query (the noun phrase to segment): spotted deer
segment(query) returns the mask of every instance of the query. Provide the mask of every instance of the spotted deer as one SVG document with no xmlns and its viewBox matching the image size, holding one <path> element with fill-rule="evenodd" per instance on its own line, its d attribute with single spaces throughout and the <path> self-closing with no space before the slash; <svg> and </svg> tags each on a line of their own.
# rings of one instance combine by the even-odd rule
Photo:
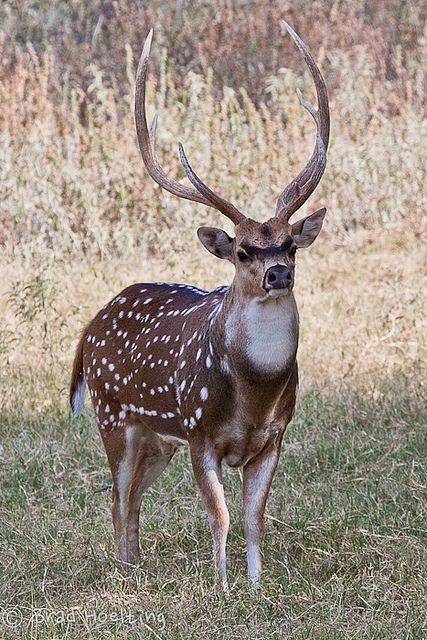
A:
<svg viewBox="0 0 427 640">
<path fill-rule="evenodd" d="M 186 186 L 167 176 L 155 158 L 156 117 L 148 130 L 145 109 L 145 83 L 153 30 L 146 37 L 136 76 L 135 103 L 136 130 L 142 158 L 151 177 L 162 187 L 178 197 L 216 208 L 235 224 L 234 239 L 218 228 L 200 227 L 197 233 L 203 246 L 216 257 L 230 261 L 236 269 L 232 284 L 208 292 L 194 286 L 164 283 L 134 284 L 125 289 L 104 306 L 83 331 L 75 354 L 70 393 L 72 413 L 80 415 L 87 383 L 113 478 L 112 512 L 118 561 L 129 568 L 139 561 L 139 514 L 143 493 L 163 471 L 179 447 L 188 444 L 196 482 L 207 511 L 213 542 L 213 556 L 217 580 L 227 590 L 226 545 L 229 521 L 221 474 L 222 461 L 233 467 L 243 467 L 243 495 L 248 574 L 254 585 L 259 582 L 262 564 L 261 550 L 266 502 L 279 457 L 283 436 L 294 410 L 298 380 L 297 361 L 299 318 L 293 293 L 296 250 L 310 246 L 321 230 L 326 210 L 322 208 L 292 225 L 288 220 L 317 187 L 325 168 L 329 133 L 329 108 L 325 83 L 309 49 L 289 25 L 284 24 L 308 66 L 316 87 L 318 110 L 298 92 L 300 103 L 311 115 L 316 125 L 316 143 L 308 163 L 280 194 L 274 216 L 262 224 L 254 221 L 213 191 L 194 173 L 180 144 L 180 159 L 192 187 Z"/>
</svg>

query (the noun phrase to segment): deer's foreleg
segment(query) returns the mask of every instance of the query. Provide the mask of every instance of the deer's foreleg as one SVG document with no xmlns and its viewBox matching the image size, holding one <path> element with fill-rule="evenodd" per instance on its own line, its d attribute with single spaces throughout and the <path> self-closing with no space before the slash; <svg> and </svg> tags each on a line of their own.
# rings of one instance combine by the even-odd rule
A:
<svg viewBox="0 0 427 640">
<path fill-rule="evenodd" d="M 280 451 L 280 444 L 276 442 L 267 447 L 259 454 L 245 465 L 243 469 L 243 491 L 244 513 L 244 525 L 246 541 L 248 574 L 254 587 L 259 584 L 262 568 L 261 548 L 264 532 L 264 515 L 266 503 L 279 457 Z"/>
<path fill-rule="evenodd" d="M 220 582 L 224 592 L 228 589 L 226 569 L 226 543 L 229 526 L 229 515 L 225 500 L 221 474 L 221 465 L 214 453 L 202 445 L 198 446 L 190 443 L 191 456 L 194 473 L 203 501 L 207 510 L 209 523 L 213 542 L 213 558 L 217 580 Z"/>
</svg>

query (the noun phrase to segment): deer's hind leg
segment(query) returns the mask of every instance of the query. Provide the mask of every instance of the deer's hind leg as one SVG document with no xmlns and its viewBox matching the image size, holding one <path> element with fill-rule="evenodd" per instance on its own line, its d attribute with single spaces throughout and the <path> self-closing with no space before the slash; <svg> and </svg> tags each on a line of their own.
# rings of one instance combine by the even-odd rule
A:
<svg viewBox="0 0 427 640">
<path fill-rule="evenodd" d="M 112 512 L 117 559 L 129 570 L 140 561 L 139 536 L 139 516 L 143 492 L 153 483 L 166 467 L 176 450 L 175 446 L 162 442 L 156 434 L 139 422 L 130 423 L 126 422 L 123 427 L 109 432 L 101 432 L 106 450 L 113 478 Z"/>
</svg>

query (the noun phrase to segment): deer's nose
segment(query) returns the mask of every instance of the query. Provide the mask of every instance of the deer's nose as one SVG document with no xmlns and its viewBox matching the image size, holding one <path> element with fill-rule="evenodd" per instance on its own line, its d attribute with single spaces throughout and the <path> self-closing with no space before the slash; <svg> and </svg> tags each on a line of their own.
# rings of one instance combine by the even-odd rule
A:
<svg viewBox="0 0 427 640">
<path fill-rule="evenodd" d="M 264 279 L 263 287 L 265 290 L 274 289 L 280 289 L 289 287 L 292 281 L 292 275 L 289 269 L 286 265 L 276 265 L 271 267 L 265 272 Z"/>
</svg>

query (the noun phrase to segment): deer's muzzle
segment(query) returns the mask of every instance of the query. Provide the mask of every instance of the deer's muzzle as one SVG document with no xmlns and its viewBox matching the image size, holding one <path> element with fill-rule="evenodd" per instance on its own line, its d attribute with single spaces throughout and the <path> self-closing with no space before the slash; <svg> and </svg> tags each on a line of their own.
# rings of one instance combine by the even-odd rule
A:
<svg viewBox="0 0 427 640">
<path fill-rule="evenodd" d="M 263 284 L 263 288 L 267 291 L 273 289 L 287 289 L 292 283 L 292 275 L 289 268 L 285 265 L 276 265 L 271 267 L 265 272 Z"/>
</svg>

